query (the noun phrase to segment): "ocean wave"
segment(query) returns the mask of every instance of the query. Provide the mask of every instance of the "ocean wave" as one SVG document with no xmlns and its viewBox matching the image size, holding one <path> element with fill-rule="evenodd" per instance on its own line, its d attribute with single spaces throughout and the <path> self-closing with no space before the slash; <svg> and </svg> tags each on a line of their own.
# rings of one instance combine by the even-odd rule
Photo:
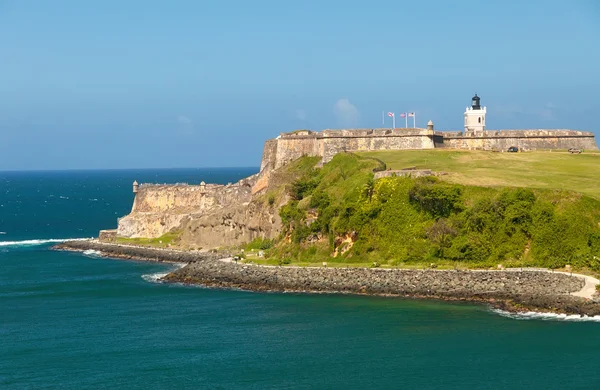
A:
<svg viewBox="0 0 600 390">
<path fill-rule="evenodd" d="M 4 235 L 8 233 L 2 231 L 1 230 L 0 235 Z"/>
<path fill-rule="evenodd" d="M 149 274 L 145 274 L 141 276 L 142 278 L 143 279 L 149 282 L 154 283 L 160 283 L 164 282 L 161 279 L 168 275 L 170 273 L 187 265 L 186 263 L 175 263 L 177 264 L 173 264 L 172 268 L 166 272 L 163 271 L 158 273 Z"/>
<path fill-rule="evenodd" d="M 33 246 L 46 244 L 51 243 L 58 243 L 66 241 L 79 241 L 88 240 L 91 238 L 67 238 L 63 239 L 36 239 L 17 241 L 0 241 L 0 247 L 21 246 Z"/>
<path fill-rule="evenodd" d="M 85 255 L 89 257 L 101 257 L 102 255 L 102 253 L 100 251 L 91 249 L 90 250 L 86 250 L 82 252 Z"/>
<path fill-rule="evenodd" d="M 513 319 L 518 320 L 532 320 L 555 321 L 582 322 L 600 322 L 600 316 L 574 315 L 560 314 L 545 312 L 527 312 L 515 313 L 497 309 L 492 309 L 491 311 L 502 316 Z"/>
<path fill-rule="evenodd" d="M 168 275 L 168 271 L 167 273 L 162 273 L 146 274 L 142 275 L 142 279 L 143 279 L 149 282 L 155 283 L 159 283 L 163 282 L 160 280 L 167 275 Z"/>
</svg>

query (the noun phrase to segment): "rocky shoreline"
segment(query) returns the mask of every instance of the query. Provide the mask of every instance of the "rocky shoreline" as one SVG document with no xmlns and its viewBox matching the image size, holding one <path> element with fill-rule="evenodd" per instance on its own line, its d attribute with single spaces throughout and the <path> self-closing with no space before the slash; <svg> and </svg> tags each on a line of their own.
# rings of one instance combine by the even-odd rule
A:
<svg viewBox="0 0 600 390">
<path fill-rule="evenodd" d="M 167 275 L 164 281 L 224 288 L 238 288 L 255 291 L 266 291 L 357 294 L 468 301 L 490 303 L 494 308 L 512 312 L 536 311 L 583 315 L 600 315 L 600 303 L 568 294 L 582 290 L 585 283 L 582 279 L 567 274 L 528 270 L 522 271 L 513 270 L 497 271 L 473 270 L 413 270 L 370 268 L 344 268 L 276 266 L 263 266 L 238 263 L 223 259 L 228 253 L 202 252 L 191 252 L 103 243 L 91 240 L 66 242 L 56 245 L 53 249 L 78 251 L 95 250 L 108 257 L 169 262 L 187 263 L 186 266 Z"/>
<path fill-rule="evenodd" d="M 170 249 L 163 249 L 129 245 L 106 243 L 100 242 L 96 240 L 81 240 L 77 241 L 66 241 L 53 246 L 52 249 L 58 250 L 75 251 L 83 252 L 89 250 L 99 251 L 104 256 L 114 258 L 174 263 L 190 263 L 205 260 L 217 260 L 229 255 L 220 251 L 220 253 L 204 251 L 182 251 Z"/>
</svg>

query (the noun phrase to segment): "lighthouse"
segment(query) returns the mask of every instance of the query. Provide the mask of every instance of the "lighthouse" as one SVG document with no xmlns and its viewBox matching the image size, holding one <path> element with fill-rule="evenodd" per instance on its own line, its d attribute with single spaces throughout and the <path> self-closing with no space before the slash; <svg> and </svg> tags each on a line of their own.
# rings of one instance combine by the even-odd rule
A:
<svg viewBox="0 0 600 390">
<path fill-rule="evenodd" d="M 476 93 L 471 102 L 471 107 L 467 107 L 464 116 L 464 127 L 465 135 L 469 135 L 471 136 L 478 135 L 482 135 L 485 129 L 485 125 L 486 107 L 481 107 L 480 98 Z"/>
</svg>

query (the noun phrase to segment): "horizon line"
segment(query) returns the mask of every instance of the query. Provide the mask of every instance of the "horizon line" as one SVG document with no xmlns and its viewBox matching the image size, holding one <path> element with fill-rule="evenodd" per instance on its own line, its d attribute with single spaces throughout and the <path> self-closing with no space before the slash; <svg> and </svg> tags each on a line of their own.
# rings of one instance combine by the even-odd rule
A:
<svg viewBox="0 0 600 390">
<path fill-rule="evenodd" d="M 217 166 L 195 167 L 166 167 L 160 168 L 156 167 L 150 168 L 68 168 L 46 169 L 0 169 L 0 173 L 8 173 L 31 172 L 62 172 L 85 171 L 121 171 L 144 170 L 176 170 L 180 169 L 182 170 L 217 169 L 256 169 L 260 170 L 260 165 L 256 166 Z"/>
</svg>

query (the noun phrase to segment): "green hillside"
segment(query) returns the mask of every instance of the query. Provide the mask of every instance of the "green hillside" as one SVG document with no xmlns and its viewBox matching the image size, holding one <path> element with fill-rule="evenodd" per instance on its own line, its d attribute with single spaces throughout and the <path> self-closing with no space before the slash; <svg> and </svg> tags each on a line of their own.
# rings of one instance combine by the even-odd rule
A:
<svg viewBox="0 0 600 390">
<path fill-rule="evenodd" d="M 385 151 L 360 153 L 363 156 L 373 157 L 383 160 L 390 169 L 401 169 L 413 166 L 420 168 L 429 168 L 433 170 L 448 173 L 443 180 L 458 184 L 482 186 L 512 186 L 537 188 L 565 189 L 579 192 L 600 199 L 600 152 L 585 152 L 581 154 L 570 154 L 566 151 L 513 153 L 498 153 L 482 151 L 469 151 L 441 150 Z"/>
<path fill-rule="evenodd" d="M 286 168 L 298 171 L 293 180 L 280 186 L 278 191 L 285 191 L 291 199 L 280 211 L 284 226 L 282 234 L 275 242 L 254 242 L 247 248 L 267 249 L 267 262 L 306 265 L 327 261 L 330 266 L 366 265 L 412 267 L 493 267 L 500 263 L 506 266 L 532 266 L 560 268 L 568 264 L 580 269 L 600 270 L 600 201 L 576 192 L 563 190 L 498 187 L 503 184 L 527 185 L 524 172 L 535 172 L 536 179 L 530 182 L 536 186 L 578 188 L 589 182 L 598 192 L 598 184 L 593 182 L 591 165 L 600 160 L 600 156 L 539 154 L 548 163 L 553 161 L 553 167 L 540 173 L 525 163 L 533 154 L 488 154 L 476 152 L 421 152 L 369 153 L 363 156 L 347 153 L 337 155 L 320 169 L 307 169 L 314 159 L 302 158 Z M 386 169 L 379 161 L 365 156 L 381 158 L 395 169 L 411 165 L 449 171 L 453 168 L 457 174 L 447 176 L 453 183 L 433 177 L 417 179 L 394 177 L 373 180 L 373 170 Z M 491 184 L 484 171 L 493 177 L 495 187 L 483 187 L 456 183 Z M 580 176 L 568 175 L 570 170 L 583 171 Z M 478 175 L 471 173 L 469 167 L 480 170 Z M 510 179 L 513 175 L 519 178 L 520 182 Z"/>
</svg>

